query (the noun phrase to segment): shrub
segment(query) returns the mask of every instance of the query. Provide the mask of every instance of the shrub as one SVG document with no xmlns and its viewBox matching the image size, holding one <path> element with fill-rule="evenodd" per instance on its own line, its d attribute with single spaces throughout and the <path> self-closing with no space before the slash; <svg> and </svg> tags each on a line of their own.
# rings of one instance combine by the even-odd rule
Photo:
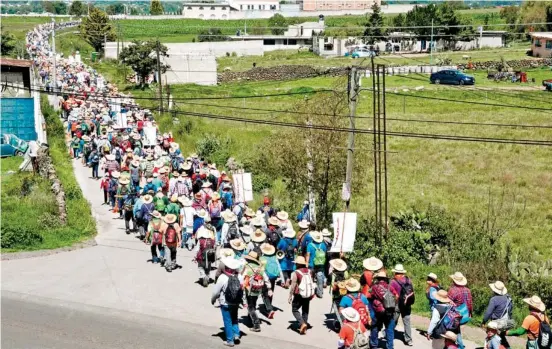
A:
<svg viewBox="0 0 552 349">
<path fill-rule="evenodd" d="M 43 242 L 43 237 L 38 233 L 20 226 L 13 226 L 4 224 L 2 228 L 1 247 L 4 248 L 19 248 L 26 249 L 33 245 L 37 245 Z"/>
<path fill-rule="evenodd" d="M 216 136 L 211 134 L 205 134 L 201 139 L 196 142 L 196 149 L 200 157 L 208 158 L 209 157 L 221 148 L 221 143 L 220 139 Z"/>
</svg>

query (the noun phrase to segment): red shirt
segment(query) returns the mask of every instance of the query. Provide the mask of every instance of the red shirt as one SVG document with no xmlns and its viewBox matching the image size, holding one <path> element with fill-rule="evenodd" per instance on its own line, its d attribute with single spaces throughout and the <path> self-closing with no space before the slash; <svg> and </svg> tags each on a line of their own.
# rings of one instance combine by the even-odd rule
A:
<svg viewBox="0 0 552 349">
<path fill-rule="evenodd" d="M 339 338 L 345 341 L 344 342 L 345 347 L 349 347 L 353 344 L 354 338 L 355 329 L 359 329 L 362 334 L 365 334 L 367 330 L 363 324 L 359 322 L 349 322 L 348 320 L 344 320 L 343 325 L 339 333 Z"/>
</svg>

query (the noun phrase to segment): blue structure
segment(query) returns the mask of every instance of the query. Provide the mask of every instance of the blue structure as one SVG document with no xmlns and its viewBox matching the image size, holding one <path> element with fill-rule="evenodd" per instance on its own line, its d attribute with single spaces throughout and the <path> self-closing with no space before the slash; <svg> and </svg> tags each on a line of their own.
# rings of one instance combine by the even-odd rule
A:
<svg viewBox="0 0 552 349">
<path fill-rule="evenodd" d="M 14 134 L 18 137 L 26 141 L 37 140 L 37 135 L 35 127 L 35 112 L 34 107 L 35 103 L 34 98 L 2 98 L 0 102 L 1 108 L 0 128 L 2 133 L 6 134 L 7 133 Z"/>
</svg>

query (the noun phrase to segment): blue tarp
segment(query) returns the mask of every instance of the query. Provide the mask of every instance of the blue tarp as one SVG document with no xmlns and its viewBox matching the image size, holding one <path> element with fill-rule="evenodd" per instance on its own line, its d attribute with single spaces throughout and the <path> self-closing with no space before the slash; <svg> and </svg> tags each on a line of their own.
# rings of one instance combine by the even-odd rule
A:
<svg viewBox="0 0 552 349">
<path fill-rule="evenodd" d="M 35 129 L 34 110 L 34 98 L 3 98 L 0 100 L 1 108 L 1 123 L 0 125 L 2 133 L 7 133 L 14 134 L 18 137 L 26 141 L 37 140 L 37 134 Z"/>
</svg>

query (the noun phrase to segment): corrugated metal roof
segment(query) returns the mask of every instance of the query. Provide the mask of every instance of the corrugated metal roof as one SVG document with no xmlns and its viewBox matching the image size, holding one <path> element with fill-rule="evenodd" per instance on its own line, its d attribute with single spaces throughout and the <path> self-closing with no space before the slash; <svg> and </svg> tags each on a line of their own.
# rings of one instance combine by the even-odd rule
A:
<svg viewBox="0 0 552 349">
<path fill-rule="evenodd" d="M 1 57 L 0 60 L 0 65 L 5 66 L 25 67 L 32 67 L 33 62 L 29 60 L 23 60 L 17 59 L 5 58 Z"/>
</svg>

